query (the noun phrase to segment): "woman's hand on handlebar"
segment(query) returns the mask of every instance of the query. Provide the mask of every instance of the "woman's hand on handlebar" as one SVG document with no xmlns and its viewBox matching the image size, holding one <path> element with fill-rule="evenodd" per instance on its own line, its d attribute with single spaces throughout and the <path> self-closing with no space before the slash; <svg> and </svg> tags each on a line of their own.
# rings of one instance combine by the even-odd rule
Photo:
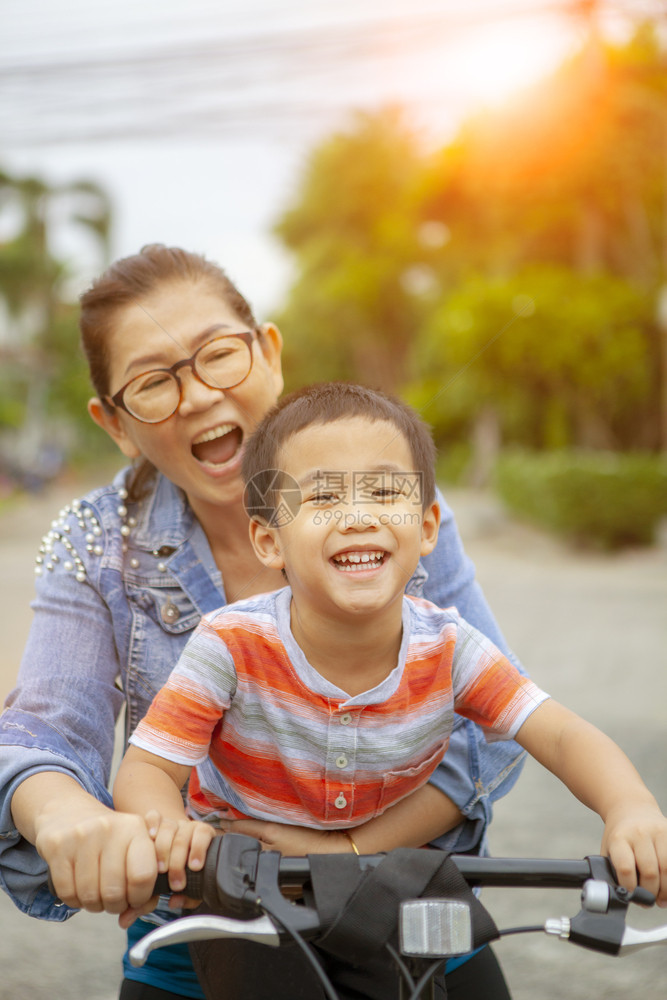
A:
<svg viewBox="0 0 667 1000">
<path fill-rule="evenodd" d="M 349 831 L 360 854 L 371 854 L 390 851 L 398 847 L 420 847 L 459 824 L 463 817 L 456 805 L 434 786 L 426 784 L 372 819 Z M 312 829 L 259 820 L 244 819 L 221 822 L 221 830 L 256 837 L 264 848 L 280 851 L 285 856 L 301 856 L 317 853 L 348 853 L 353 850 L 349 837 L 341 831 Z"/>
<path fill-rule="evenodd" d="M 35 847 L 49 867 L 52 883 L 58 897 L 69 906 L 95 912 L 123 913 L 129 909 L 137 916 L 142 912 L 148 912 L 157 870 L 155 847 L 142 817 L 113 811 L 88 794 L 76 780 L 59 772 L 41 772 L 27 778 L 17 789 L 12 800 L 12 813 L 18 829 Z"/>
<path fill-rule="evenodd" d="M 343 832 L 331 830 L 318 830 L 310 828 L 254 819 L 240 819 L 238 820 L 225 820 L 220 823 L 220 828 L 223 832 L 244 834 L 255 838 L 260 841 L 263 849 L 278 851 L 285 856 L 294 857 L 304 856 L 308 854 L 337 853 L 350 853 L 352 849 L 350 841 Z"/>
</svg>

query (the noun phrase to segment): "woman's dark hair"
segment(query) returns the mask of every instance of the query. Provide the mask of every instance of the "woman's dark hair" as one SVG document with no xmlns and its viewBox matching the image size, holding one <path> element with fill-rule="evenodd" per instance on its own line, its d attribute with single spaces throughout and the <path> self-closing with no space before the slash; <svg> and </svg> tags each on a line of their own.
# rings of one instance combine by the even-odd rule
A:
<svg viewBox="0 0 667 1000">
<path fill-rule="evenodd" d="M 80 327 L 82 347 L 88 363 L 91 380 L 96 393 L 102 399 L 109 394 L 110 347 L 114 323 L 118 314 L 125 306 L 144 299 L 167 282 L 182 280 L 204 283 L 211 292 L 218 294 L 250 329 L 257 329 L 257 324 L 250 306 L 221 268 L 201 255 L 159 244 L 146 245 L 138 254 L 117 260 L 102 274 L 80 298 Z M 155 472 L 153 465 L 141 459 L 128 486 L 131 499 L 139 499 L 146 489 Z"/>
<path fill-rule="evenodd" d="M 362 417 L 372 421 L 384 421 L 392 424 L 408 443 L 414 464 L 414 470 L 420 475 L 422 507 L 426 508 L 435 498 L 435 467 L 436 451 L 430 429 L 413 408 L 397 398 L 367 387 L 343 382 L 329 382 L 308 386 L 283 397 L 263 418 L 245 445 L 242 466 L 242 474 L 246 487 L 246 506 L 249 512 L 260 509 L 266 500 L 269 510 L 279 498 L 273 495 L 281 489 L 281 454 L 288 440 L 295 434 L 309 426 L 355 417 Z"/>
</svg>

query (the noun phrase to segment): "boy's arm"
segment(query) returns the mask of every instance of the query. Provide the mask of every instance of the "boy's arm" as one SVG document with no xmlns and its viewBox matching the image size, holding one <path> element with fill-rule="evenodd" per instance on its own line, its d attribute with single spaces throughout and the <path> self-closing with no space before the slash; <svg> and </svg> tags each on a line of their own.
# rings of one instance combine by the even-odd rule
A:
<svg viewBox="0 0 667 1000">
<path fill-rule="evenodd" d="M 454 803 L 433 786 L 426 784 L 389 808 L 381 815 L 349 831 L 360 854 L 369 854 L 390 851 L 397 847 L 420 847 L 458 825 L 464 818 Z M 254 819 L 222 822 L 221 826 L 224 831 L 242 833 L 258 838 L 265 849 L 277 850 L 287 856 L 300 856 L 310 853 L 349 853 L 352 849 L 348 835 L 340 830 L 320 830 Z"/>
<path fill-rule="evenodd" d="M 399 847 L 421 847 L 463 822 L 463 816 L 457 806 L 446 796 L 431 784 L 426 784 L 387 809 L 380 815 L 351 831 L 360 853 L 376 853 L 389 851 Z"/>
<path fill-rule="evenodd" d="M 169 873 L 169 884 L 177 892 L 185 887 L 185 865 L 195 871 L 203 868 L 207 849 L 215 833 L 214 829 L 206 824 L 193 821 L 187 818 L 180 790 L 189 778 L 192 767 L 170 761 L 130 744 L 121 764 L 114 785 L 113 796 L 116 809 L 144 816 L 149 832 L 155 843 L 158 871 Z M 121 919 L 121 926 L 126 926 L 128 921 Z"/>
<path fill-rule="evenodd" d="M 637 886 L 637 873 L 641 885 L 655 894 L 663 905 L 667 905 L 667 820 L 661 812 L 655 799 L 628 758 L 616 744 L 598 729 L 555 701 L 549 700 L 540 705 L 522 725 L 516 739 L 530 754 L 559 778 L 580 801 L 599 814 L 605 824 L 602 851 L 610 857 L 622 885 L 631 890 Z"/>
<path fill-rule="evenodd" d="M 185 818 L 185 810 L 180 790 L 189 778 L 191 770 L 189 766 L 174 763 L 130 744 L 123 758 L 114 784 L 113 793 L 114 805 L 117 810 L 145 815 L 151 810 L 157 810 L 162 818 L 179 821 Z"/>
</svg>

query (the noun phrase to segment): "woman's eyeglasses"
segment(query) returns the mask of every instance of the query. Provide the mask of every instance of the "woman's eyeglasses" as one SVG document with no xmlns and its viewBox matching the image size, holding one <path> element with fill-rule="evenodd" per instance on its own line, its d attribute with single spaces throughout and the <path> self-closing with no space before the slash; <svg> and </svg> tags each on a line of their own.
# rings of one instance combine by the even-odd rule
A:
<svg viewBox="0 0 667 1000">
<path fill-rule="evenodd" d="M 252 352 L 253 332 L 246 331 L 217 337 L 201 346 L 191 357 L 177 362 L 169 368 L 151 370 L 135 376 L 114 395 L 105 397 L 107 403 L 124 410 L 137 420 L 146 423 L 157 423 L 167 420 L 179 407 L 182 397 L 182 382 L 178 372 L 182 367 L 190 367 L 194 375 L 206 386 L 216 389 L 230 389 L 240 384 L 250 373 L 253 361 Z"/>
</svg>

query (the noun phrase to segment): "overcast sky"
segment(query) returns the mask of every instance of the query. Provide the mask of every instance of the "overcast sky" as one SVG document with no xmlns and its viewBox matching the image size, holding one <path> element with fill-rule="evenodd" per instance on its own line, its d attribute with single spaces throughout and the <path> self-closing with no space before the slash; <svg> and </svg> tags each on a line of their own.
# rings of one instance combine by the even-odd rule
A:
<svg viewBox="0 0 667 1000">
<path fill-rule="evenodd" d="M 352 108 L 371 108 L 395 100 L 407 104 L 414 121 L 434 141 L 446 141 L 465 114 L 551 69 L 582 40 L 582 20 L 568 15 L 569 0 L 369 0 L 159 0 L 2 0 L 0 7 L 0 101 L 1 169 L 41 175 L 53 182 L 92 178 L 106 187 L 114 203 L 113 257 L 135 252 L 143 243 L 160 241 L 200 251 L 222 263 L 263 318 L 281 302 L 289 277 L 289 263 L 268 232 L 296 189 L 310 148 L 335 127 L 345 123 Z M 81 290 L 96 266 L 85 246 L 63 231 L 57 249 L 72 257 Z M 654 6 L 655 0 L 606 0 L 611 8 Z M 12 222 L 0 216 L 0 240 Z"/>
</svg>

